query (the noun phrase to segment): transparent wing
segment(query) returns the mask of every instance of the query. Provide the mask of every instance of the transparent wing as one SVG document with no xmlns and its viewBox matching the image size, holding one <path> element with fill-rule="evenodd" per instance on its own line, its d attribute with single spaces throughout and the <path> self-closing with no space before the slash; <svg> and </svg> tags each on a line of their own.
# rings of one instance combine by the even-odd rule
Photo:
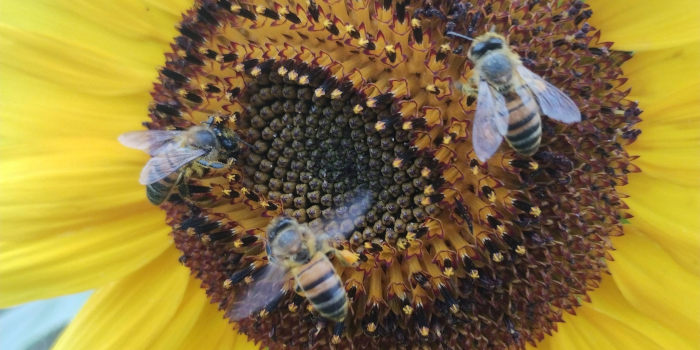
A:
<svg viewBox="0 0 700 350">
<path fill-rule="evenodd" d="M 171 143 L 168 143 L 161 147 L 161 151 L 150 159 L 144 167 L 140 175 L 139 182 L 144 185 L 151 184 L 160 180 L 176 171 L 193 160 L 205 154 L 206 150 L 187 147 L 179 147 Z"/>
<path fill-rule="evenodd" d="M 355 227 L 354 222 L 356 218 L 362 215 L 367 211 L 371 204 L 371 192 L 367 190 L 361 190 L 344 206 L 346 209 L 340 212 L 333 218 L 322 221 L 321 230 L 315 230 L 317 232 L 317 239 L 321 242 L 332 240 L 346 240 L 347 236 Z"/>
<path fill-rule="evenodd" d="M 264 268 L 265 269 L 251 287 L 246 290 L 241 297 L 237 296 L 236 301 L 229 312 L 229 316 L 235 321 L 241 320 L 264 308 L 268 305 L 274 303 L 281 298 L 284 293 L 283 287 L 287 280 L 286 276 L 287 270 L 281 265 L 269 262 Z"/>
<path fill-rule="evenodd" d="M 472 140 L 474 149 L 477 156 L 481 161 L 486 161 L 494 154 L 502 142 L 503 136 L 507 133 L 509 113 L 504 98 L 500 93 L 493 91 L 485 80 L 480 80 L 478 88 L 477 104 L 472 133 Z"/>
<path fill-rule="evenodd" d="M 171 130 L 146 130 L 144 131 L 135 131 L 124 133 L 118 137 L 119 142 L 125 146 L 143 151 L 153 156 L 154 155 L 162 152 L 162 148 L 177 136 L 184 132 L 183 131 Z"/>
<path fill-rule="evenodd" d="M 520 64 L 517 68 L 519 74 L 527 86 L 532 92 L 535 97 L 542 112 L 550 118 L 566 123 L 572 123 L 581 121 L 581 115 L 579 109 L 569 96 L 553 85 L 547 82 L 541 77 Z"/>
</svg>

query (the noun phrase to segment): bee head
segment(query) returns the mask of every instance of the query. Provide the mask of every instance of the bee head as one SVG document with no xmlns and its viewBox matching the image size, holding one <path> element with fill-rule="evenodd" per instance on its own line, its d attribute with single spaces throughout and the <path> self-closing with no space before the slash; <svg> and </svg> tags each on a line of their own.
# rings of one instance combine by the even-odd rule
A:
<svg viewBox="0 0 700 350">
<path fill-rule="evenodd" d="M 475 39 L 474 43 L 470 49 L 469 53 L 469 57 L 472 61 L 478 59 L 483 56 L 490 51 L 497 50 L 504 48 L 506 44 L 505 38 L 497 34 L 493 33 L 487 33 Z"/>
</svg>

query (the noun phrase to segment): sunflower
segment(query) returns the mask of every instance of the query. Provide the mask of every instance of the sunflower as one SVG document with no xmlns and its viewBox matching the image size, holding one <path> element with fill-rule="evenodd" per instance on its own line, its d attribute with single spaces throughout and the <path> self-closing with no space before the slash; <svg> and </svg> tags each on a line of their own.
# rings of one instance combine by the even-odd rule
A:
<svg viewBox="0 0 700 350">
<path fill-rule="evenodd" d="M 509 1 L 420 2 L 321 1 L 249 4 L 226 1 L 150 1 L 108 2 L 3 1 L 0 5 L 1 170 L 0 307 L 92 289 L 97 290 L 60 338 L 55 348 L 245 348 L 323 345 L 366 347 L 402 343 L 417 346 L 547 348 L 696 348 L 700 342 L 699 190 L 700 114 L 700 6 L 697 2 Z M 475 159 L 469 135 L 475 102 L 458 87 L 466 82 L 472 67 L 465 57 L 469 42 L 445 34 L 447 30 L 474 36 L 492 26 L 505 34 L 526 65 L 573 96 L 585 119 L 572 127 L 544 120 L 542 147 L 533 157 L 523 157 L 504 147 L 486 164 Z M 304 223 L 343 212 L 360 188 L 370 190 L 374 203 L 352 223 L 349 239 L 337 247 L 359 258 L 358 267 L 337 266 L 351 303 L 346 330 L 327 325 L 310 311 L 306 299 L 289 290 L 262 311 L 231 325 L 237 305 L 265 268 L 264 231 L 270 218 L 284 214 Z M 184 129 L 211 116 L 222 120 L 248 144 L 231 167 L 191 176 L 186 182 L 187 200 L 174 195 L 159 208 L 148 203 L 135 177 L 147 158 L 116 143 L 118 135 L 141 125 L 154 129 Z"/>
</svg>

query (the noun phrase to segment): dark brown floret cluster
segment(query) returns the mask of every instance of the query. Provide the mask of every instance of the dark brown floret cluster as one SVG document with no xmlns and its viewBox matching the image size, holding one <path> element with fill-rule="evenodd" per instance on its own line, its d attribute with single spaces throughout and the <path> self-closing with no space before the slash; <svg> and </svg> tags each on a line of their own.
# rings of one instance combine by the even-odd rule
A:
<svg viewBox="0 0 700 350">
<path fill-rule="evenodd" d="M 189 198 L 172 197 L 163 206 L 184 263 L 226 315 L 264 273 L 267 262 L 265 227 L 274 216 L 287 215 L 307 224 L 343 212 L 358 190 L 370 190 L 371 208 L 355 218 L 348 240 L 337 245 L 359 256 L 357 267 L 334 263 L 350 299 L 350 311 L 341 334 L 313 311 L 307 300 L 292 289 L 266 302 L 264 308 L 232 327 L 271 348 L 439 349 L 522 348 L 554 331 L 563 311 L 572 312 L 598 283 L 609 258 L 610 236 L 620 235 L 626 207 L 616 187 L 626 183 L 626 174 L 638 170 L 623 147 L 636 139 L 640 110 L 628 100 L 620 65 L 631 56 L 597 40 L 600 33 L 586 22 L 593 12 L 581 1 L 330 1 L 242 3 L 225 0 L 201 0 L 185 15 L 154 90 L 149 129 L 184 129 L 217 115 L 246 142 L 233 165 L 187 178 Z M 461 89 L 471 75 L 473 65 L 465 59 L 470 42 L 446 35 L 449 31 L 475 36 L 492 29 L 506 36 L 525 65 L 570 95 L 580 108 L 584 120 L 570 127 L 544 119 L 541 148 L 531 157 L 522 157 L 504 145 L 487 163 L 479 163 L 472 148 L 470 133 L 476 102 Z"/>
</svg>

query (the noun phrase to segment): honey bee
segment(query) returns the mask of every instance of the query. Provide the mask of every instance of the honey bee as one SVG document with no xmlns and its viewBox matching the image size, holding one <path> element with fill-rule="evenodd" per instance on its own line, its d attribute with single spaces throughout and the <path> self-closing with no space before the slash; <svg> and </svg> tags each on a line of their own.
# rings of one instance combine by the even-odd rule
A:
<svg viewBox="0 0 700 350">
<path fill-rule="evenodd" d="M 184 180 L 194 172 L 201 174 L 204 168 L 222 168 L 226 165 L 221 161 L 227 161 L 235 158 L 239 151 L 239 142 L 243 142 L 236 133 L 225 127 L 223 121 L 217 122 L 217 118 L 213 116 L 201 125 L 193 126 L 185 130 L 151 130 L 127 132 L 119 136 L 118 140 L 125 146 L 144 151 L 152 157 L 143 168 L 138 182 L 146 186 L 148 200 L 155 205 L 161 204 L 173 193 L 176 188 L 182 197 L 186 198 L 189 194 Z"/>
<path fill-rule="evenodd" d="M 477 85 L 477 104 L 473 127 L 473 144 L 477 157 L 482 161 L 488 160 L 498 149 L 504 137 L 513 149 L 524 156 L 534 155 L 540 145 L 542 130 L 541 114 L 567 124 L 581 121 L 581 114 L 575 103 L 562 91 L 525 67 L 521 62 L 519 56 L 509 48 L 505 37 L 493 32 L 488 32 L 474 39 L 467 56 L 475 65 L 472 85 Z M 446 34 L 469 40 L 473 39 L 452 31 Z M 469 93 L 469 87 L 464 91 Z"/>
<path fill-rule="evenodd" d="M 369 192 L 362 191 L 350 203 L 345 212 L 319 226 L 326 228 L 322 231 L 314 229 L 307 224 L 300 224 L 293 218 L 282 216 L 274 218 L 267 228 L 266 250 L 269 260 L 263 274 L 248 292 L 247 296 L 232 309 L 231 315 L 234 320 L 243 319 L 261 309 L 285 291 L 285 286 L 291 275 L 295 279 L 296 293 L 306 298 L 319 315 L 328 320 L 343 324 L 348 312 L 348 297 L 340 277 L 326 254 L 333 251 L 342 263 L 351 265 L 358 260 L 356 255 L 345 250 L 335 250 L 330 243 L 335 240 L 345 240 L 347 233 L 354 229 L 354 219 L 364 214 L 370 203 Z"/>
</svg>

